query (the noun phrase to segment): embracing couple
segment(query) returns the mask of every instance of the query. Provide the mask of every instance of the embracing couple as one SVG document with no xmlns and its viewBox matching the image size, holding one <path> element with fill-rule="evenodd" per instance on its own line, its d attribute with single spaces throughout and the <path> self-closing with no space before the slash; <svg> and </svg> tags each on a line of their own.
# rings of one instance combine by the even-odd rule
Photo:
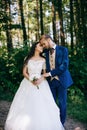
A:
<svg viewBox="0 0 87 130">
<path fill-rule="evenodd" d="M 28 55 L 25 59 L 23 67 L 23 72 L 24 78 L 21 82 L 19 88 L 16 93 L 15 95 L 8 114 L 5 124 L 5 130 L 64 130 L 64 125 L 66 117 L 67 97 L 67 88 L 72 85 L 73 82 L 70 73 L 68 69 L 69 61 L 68 56 L 68 52 L 67 48 L 60 46 L 56 45 L 52 39 L 49 35 L 42 35 L 39 42 L 33 44 Z M 57 106 L 57 102 L 58 100 L 58 104 Z M 42 55 L 43 53 L 44 57 Z"/>
</svg>

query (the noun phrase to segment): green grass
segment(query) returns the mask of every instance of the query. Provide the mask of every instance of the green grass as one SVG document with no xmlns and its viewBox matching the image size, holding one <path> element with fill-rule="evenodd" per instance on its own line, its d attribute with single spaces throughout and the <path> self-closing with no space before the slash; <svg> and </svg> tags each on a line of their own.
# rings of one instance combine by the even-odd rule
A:
<svg viewBox="0 0 87 130">
<path fill-rule="evenodd" d="M 76 96 L 75 95 L 73 101 L 71 97 L 69 97 L 68 101 L 67 110 L 67 114 L 71 117 L 83 123 L 87 123 L 87 101 L 84 99 L 80 97 Z"/>
</svg>

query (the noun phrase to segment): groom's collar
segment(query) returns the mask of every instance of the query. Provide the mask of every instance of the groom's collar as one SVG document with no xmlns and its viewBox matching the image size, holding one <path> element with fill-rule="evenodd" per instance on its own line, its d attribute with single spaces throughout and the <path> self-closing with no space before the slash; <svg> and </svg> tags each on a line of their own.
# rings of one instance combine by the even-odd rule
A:
<svg viewBox="0 0 87 130">
<path fill-rule="evenodd" d="M 52 48 L 55 50 L 56 48 L 56 43 Z"/>
</svg>

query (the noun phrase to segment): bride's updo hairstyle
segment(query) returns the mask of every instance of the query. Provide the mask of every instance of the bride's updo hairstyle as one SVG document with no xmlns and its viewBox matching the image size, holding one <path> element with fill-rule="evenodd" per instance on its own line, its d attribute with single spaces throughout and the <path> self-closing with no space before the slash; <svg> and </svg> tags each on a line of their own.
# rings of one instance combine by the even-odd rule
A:
<svg viewBox="0 0 87 130">
<path fill-rule="evenodd" d="M 33 43 L 29 51 L 28 56 L 25 57 L 24 62 L 24 66 L 28 63 L 29 59 L 33 57 L 35 52 L 35 49 L 37 45 L 39 42 L 34 42 L 36 43 Z"/>
</svg>

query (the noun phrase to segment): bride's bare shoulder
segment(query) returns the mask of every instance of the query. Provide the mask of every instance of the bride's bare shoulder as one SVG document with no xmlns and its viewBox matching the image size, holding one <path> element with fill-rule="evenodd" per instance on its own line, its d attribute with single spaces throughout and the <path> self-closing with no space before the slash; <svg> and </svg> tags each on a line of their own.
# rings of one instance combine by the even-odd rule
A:
<svg viewBox="0 0 87 130">
<path fill-rule="evenodd" d="M 45 58 L 43 57 L 41 57 L 41 60 L 45 61 Z"/>
</svg>

